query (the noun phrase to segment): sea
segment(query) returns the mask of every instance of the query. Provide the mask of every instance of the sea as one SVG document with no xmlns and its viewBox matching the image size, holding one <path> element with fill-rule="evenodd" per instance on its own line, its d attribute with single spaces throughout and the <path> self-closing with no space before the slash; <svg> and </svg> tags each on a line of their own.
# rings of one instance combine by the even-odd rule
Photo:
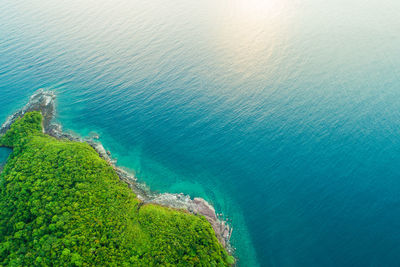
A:
<svg viewBox="0 0 400 267">
<path fill-rule="evenodd" d="M 239 266 L 400 266 L 400 1 L 391 0 L 70 0 L 0 0 L 0 120 L 5 121 L 8 115 L 24 105 L 35 91 L 41 88 L 55 91 L 57 95 L 57 120 L 66 129 L 84 137 L 98 134 L 106 149 L 110 150 L 118 165 L 134 173 L 140 182 L 157 192 L 183 193 L 195 197 L 201 197 L 212 203 L 220 217 L 229 222 L 233 229 L 231 241 Z M 9 152 L 4 150 L 0 152 L 3 161 Z"/>
</svg>

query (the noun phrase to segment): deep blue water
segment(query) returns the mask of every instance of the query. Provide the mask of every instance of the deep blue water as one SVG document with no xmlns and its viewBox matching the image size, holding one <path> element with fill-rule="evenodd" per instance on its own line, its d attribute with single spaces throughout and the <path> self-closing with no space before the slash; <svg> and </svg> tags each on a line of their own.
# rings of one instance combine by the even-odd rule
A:
<svg viewBox="0 0 400 267">
<path fill-rule="evenodd" d="M 1 0 L 0 8 L 0 119 L 4 120 L 13 111 L 24 104 L 32 93 L 39 88 L 56 90 L 58 97 L 58 119 L 64 126 L 84 136 L 94 131 L 101 135 L 101 140 L 118 160 L 118 164 L 134 170 L 139 179 L 156 191 L 185 193 L 206 198 L 231 221 L 234 228 L 232 241 L 242 266 L 400 266 L 400 2 L 393 0 L 307 0 L 168 0 L 107 0 L 99 1 Z"/>
</svg>

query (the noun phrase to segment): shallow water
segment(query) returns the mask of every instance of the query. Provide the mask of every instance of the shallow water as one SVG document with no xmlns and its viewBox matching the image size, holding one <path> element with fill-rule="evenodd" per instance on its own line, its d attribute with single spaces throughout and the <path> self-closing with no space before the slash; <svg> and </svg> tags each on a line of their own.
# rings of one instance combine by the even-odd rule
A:
<svg viewBox="0 0 400 267">
<path fill-rule="evenodd" d="M 399 136 L 400 106 L 400 2 L 392 0 L 351 1 L 293 0 L 224 0 L 216 1 L 170 0 L 130 1 L 126 0 L 98 1 L 3 0 L 0 5 L 0 119 L 5 120 L 8 114 L 24 104 L 32 93 L 39 88 L 56 90 L 58 97 L 58 119 L 65 127 L 85 136 L 94 131 L 101 135 L 101 140 L 117 159 L 119 164 L 135 171 L 137 176 L 154 190 L 165 192 L 182 192 L 207 199 L 230 220 L 234 228 L 232 243 L 236 247 L 241 266 L 396 266 L 400 261 L 399 231 L 400 227 L 400 140 Z"/>
</svg>

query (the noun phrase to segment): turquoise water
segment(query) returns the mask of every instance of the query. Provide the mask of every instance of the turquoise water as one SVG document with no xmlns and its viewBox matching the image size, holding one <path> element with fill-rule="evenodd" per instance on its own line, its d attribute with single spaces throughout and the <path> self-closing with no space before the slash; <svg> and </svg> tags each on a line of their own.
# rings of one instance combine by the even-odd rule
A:
<svg viewBox="0 0 400 267">
<path fill-rule="evenodd" d="M 3 121 L 13 111 L 24 104 L 32 93 L 39 88 L 56 90 L 58 97 L 58 119 L 65 127 L 85 136 L 94 131 L 101 135 L 101 140 L 117 159 L 119 164 L 135 171 L 136 175 L 152 189 L 161 192 L 181 192 L 208 199 L 234 226 L 232 241 L 241 266 L 396 266 L 400 263 L 400 84 L 400 2 L 392 0 L 348 1 L 318 0 L 203 0 L 98 1 L 2 0 L 0 6 L 0 117 Z"/>
</svg>

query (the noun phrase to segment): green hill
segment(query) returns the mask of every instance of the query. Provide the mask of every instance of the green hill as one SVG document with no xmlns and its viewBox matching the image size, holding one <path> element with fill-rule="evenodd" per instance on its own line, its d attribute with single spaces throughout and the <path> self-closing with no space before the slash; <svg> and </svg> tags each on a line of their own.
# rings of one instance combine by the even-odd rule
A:
<svg viewBox="0 0 400 267">
<path fill-rule="evenodd" d="M 204 217 L 160 206 L 141 203 L 125 183 L 121 182 L 113 169 L 107 162 L 100 158 L 94 149 L 85 143 L 74 142 L 55 139 L 42 133 L 42 115 L 38 112 L 29 112 L 22 118 L 17 120 L 0 140 L 1 145 L 13 148 L 13 152 L 10 156 L 0 177 L 0 265 L 15 266 L 202 266 L 229 266 L 233 261 L 218 241 L 211 226 Z"/>
</svg>

